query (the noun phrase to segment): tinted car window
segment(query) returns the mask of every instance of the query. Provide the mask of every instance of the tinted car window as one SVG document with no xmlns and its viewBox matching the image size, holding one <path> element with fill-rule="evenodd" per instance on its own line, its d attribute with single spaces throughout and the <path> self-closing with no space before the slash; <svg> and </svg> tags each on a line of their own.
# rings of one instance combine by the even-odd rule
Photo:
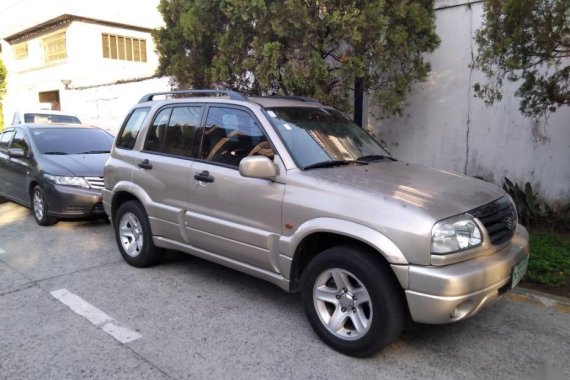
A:
<svg viewBox="0 0 570 380">
<path fill-rule="evenodd" d="M 200 124 L 203 107 L 201 106 L 189 106 L 185 107 L 175 107 L 172 112 L 168 126 L 166 130 L 165 153 L 174 154 L 174 155 L 190 157 L 193 155 L 193 150 L 195 143 L 196 131 Z"/>
<path fill-rule="evenodd" d="M 14 130 L 7 130 L 9 131 L 5 131 L 0 137 L 0 149 L 2 150 L 6 150 L 14 134 Z"/>
<path fill-rule="evenodd" d="M 144 146 L 144 151 L 149 151 L 162 152 L 163 146 L 165 140 L 166 130 L 172 109 L 171 108 L 167 108 L 162 110 L 158 113 L 149 129 Z"/>
<path fill-rule="evenodd" d="M 80 120 L 76 117 L 71 115 L 58 115 L 54 114 L 32 113 L 24 113 L 24 119 L 25 123 L 62 123 L 81 124 Z"/>
<path fill-rule="evenodd" d="M 117 147 L 125 149 L 132 149 L 134 146 L 144 120 L 150 109 L 149 107 L 135 109 L 128 118 L 126 122 L 119 133 L 117 140 Z"/>
<path fill-rule="evenodd" d="M 59 155 L 74 154 L 92 154 L 109 153 L 113 142 L 113 137 L 108 133 L 98 129 L 76 128 L 78 129 L 50 127 L 52 128 L 33 129 L 32 135 L 39 151 L 43 154 Z"/>
<path fill-rule="evenodd" d="M 27 141 L 26 140 L 25 133 L 21 130 L 17 130 L 11 146 L 13 148 L 18 148 L 23 149 L 24 153 L 28 153 L 29 149 L 29 145 Z"/>
<path fill-rule="evenodd" d="M 203 132 L 202 145 L 200 156 L 203 159 L 237 167 L 242 158 L 252 155 L 259 154 L 264 154 L 272 159 L 274 154 L 266 138 L 261 131 L 260 127 L 248 112 L 239 109 L 220 107 L 210 107 L 208 113 L 206 124 Z"/>
</svg>

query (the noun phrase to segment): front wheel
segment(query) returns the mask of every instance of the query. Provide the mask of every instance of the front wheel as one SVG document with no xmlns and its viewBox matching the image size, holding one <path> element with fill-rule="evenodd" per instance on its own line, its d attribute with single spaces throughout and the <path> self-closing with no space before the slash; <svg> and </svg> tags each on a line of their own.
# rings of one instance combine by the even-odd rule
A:
<svg viewBox="0 0 570 380">
<path fill-rule="evenodd" d="M 31 196 L 32 200 L 32 209 L 36 222 L 41 226 L 49 226 L 55 224 L 58 220 L 48 215 L 48 204 L 42 188 L 38 185 L 33 188 Z"/>
<path fill-rule="evenodd" d="M 146 267 L 155 264 L 160 258 L 162 250 L 156 247 L 153 242 L 150 226 L 146 212 L 140 203 L 136 201 L 129 201 L 122 204 L 117 211 L 114 224 L 115 236 L 121 255 L 127 263 L 135 267 Z"/>
<path fill-rule="evenodd" d="M 303 306 L 310 324 L 323 341 L 336 350 L 347 355 L 359 357 L 369 356 L 387 345 L 399 335 L 403 328 L 406 319 L 405 306 L 402 291 L 394 275 L 388 266 L 372 253 L 359 247 L 347 246 L 340 246 L 325 250 L 310 262 L 303 275 L 302 298 Z"/>
</svg>

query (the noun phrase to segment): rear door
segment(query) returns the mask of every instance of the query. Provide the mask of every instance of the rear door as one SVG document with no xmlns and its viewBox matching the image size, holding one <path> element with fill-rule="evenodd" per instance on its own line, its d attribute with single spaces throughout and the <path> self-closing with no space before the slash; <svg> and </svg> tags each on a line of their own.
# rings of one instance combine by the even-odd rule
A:
<svg viewBox="0 0 570 380">
<path fill-rule="evenodd" d="M 253 114 L 245 108 L 222 105 L 212 105 L 208 107 L 205 126 L 201 131 L 201 147 L 198 158 L 193 164 L 190 178 L 192 189 L 189 210 L 186 214 L 188 234 L 195 246 L 260 268 L 277 272 L 277 244 L 281 231 L 281 209 L 285 185 L 264 179 L 247 178 L 240 175 L 238 169 L 239 163 L 243 158 L 251 155 L 262 154 L 274 159 L 273 149 Z"/>
<path fill-rule="evenodd" d="M 189 242 L 184 226 L 184 212 L 188 208 L 190 187 L 192 186 L 191 173 L 192 160 L 195 156 L 196 146 L 196 132 L 201 120 L 204 105 L 184 105 L 168 106 L 158 111 L 152 121 L 145 138 L 143 149 L 138 156 L 138 164 L 134 169 L 133 182 L 145 191 L 149 198 L 145 204 L 154 236 L 159 236 L 178 241 Z"/>
</svg>

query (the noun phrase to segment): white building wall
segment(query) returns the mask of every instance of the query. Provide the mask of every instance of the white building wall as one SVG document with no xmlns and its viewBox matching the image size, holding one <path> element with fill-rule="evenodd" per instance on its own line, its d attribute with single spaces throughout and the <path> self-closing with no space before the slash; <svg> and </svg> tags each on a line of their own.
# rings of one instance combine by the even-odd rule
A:
<svg viewBox="0 0 570 380">
<path fill-rule="evenodd" d="M 440 47 L 428 58 L 432 65 L 432 72 L 427 82 L 418 86 L 408 100 L 409 105 L 402 117 L 381 121 L 370 115 L 367 127 L 386 143 L 389 150 L 399 159 L 480 177 L 501 185 L 505 176 L 519 183 L 529 181 L 544 199 L 551 202 L 570 202 L 570 110 L 567 106 L 550 115 L 549 119 L 536 121 L 522 116 L 518 109 L 520 99 L 512 95 L 517 86 L 510 86 L 505 89 L 503 101 L 487 108 L 480 99 L 474 98 L 473 85 L 477 82 L 486 82 L 481 72 L 469 69 L 472 55 L 477 53 L 477 47 L 473 40 L 474 32 L 481 26 L 483 8 L 481 2 L 468 3 L 464 0 L 436 1 L 437 31 L 442 41 Z"/>
<path fill-rule="evenodd" d="M 69 14 L 147 28 L 158 28 L 164 23 L 157 9 L 159 0 L 99 0 L 95 2 L 68 0 L 0 0 L 0 43 L 2 47 L 1 57 L 8 70 L 7 91 L 2 101 L 5 125 L 9 125 L 16 110 L 39 108 L 38 92 L 59 90 L 62 111 L 78 115 L 84 122 L 98 125 L 113 132 L 118 128 L 126 112 L 144 93 L 170 90 L 167 78 L 140 80 L 154 75 L 159 63 L 151 33 L 96 24 L 73 21 L 67 28 L 66 40 L 67 46 L 67 59 L 49 64 L 44 63 L 41 36 L 28 41 L 28 58 L 14 61 L 12 46 L 2 39 L 6 37 L 64 14 Z M 137 62 L 102 58 L 102 33 L 145 39 L 147 46 L 147 62 Z M 61 80 L 71 80 L 70 87 L 66 88 Z M 118 85 L 113 82 L 135 80 L 137 81 Z"/>
<path fill-rule="evenodd" d="M 125 117 L 131 108 L 147 93 L 166 91 L 170 89 L 168 78 L 155 78 L 137 82 L 92 87 L 76 90 L 65 90 L 60 93 L 62 104 L 66 104 L 66 108 L 73 110 L 77 110 L 76 114 L 81 119 L 83 123 L 95 125 L 106 130 L 115 135 L 118 131 Z"/>
</svg>

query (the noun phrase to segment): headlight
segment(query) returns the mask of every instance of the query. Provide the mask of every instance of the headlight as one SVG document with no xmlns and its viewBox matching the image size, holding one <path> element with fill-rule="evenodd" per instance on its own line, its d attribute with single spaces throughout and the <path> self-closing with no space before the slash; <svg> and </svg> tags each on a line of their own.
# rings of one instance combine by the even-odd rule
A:
<svg viewBox="0 0 570 380">
<path fill-rule="evenodd" d="M 436 223 L 432 229 L 432 235 L 431 252 L 437 254 L 444 254 L 451 253 L 475 247 L 481 245 L 482 241 L 482 235 L 480 230 L 473 218 L 466 214 L 446 219 Z"/>
<path fill-rule="evenodd" d="M 44 177 L 56 184 L 69 186 L 73 186 L 86 188 L 90 188 L 88 182 L 82 177 L 59 176 L 52 175 L 48 174 L 44 174 Z"/>
</svg>

